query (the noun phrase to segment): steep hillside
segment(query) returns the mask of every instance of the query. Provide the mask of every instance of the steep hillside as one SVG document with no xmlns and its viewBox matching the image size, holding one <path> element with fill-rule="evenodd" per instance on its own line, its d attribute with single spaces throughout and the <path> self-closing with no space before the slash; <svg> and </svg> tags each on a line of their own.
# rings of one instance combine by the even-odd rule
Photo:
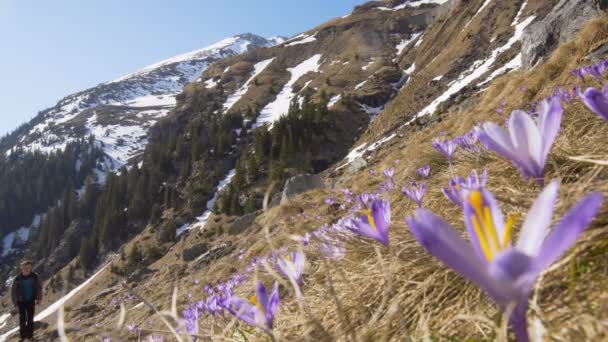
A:
<svg viewBox="0 0 608 342">
<path fill-rule="evenodd" d="M 607 88 L 608 19 L 604 0 L 436 0 L 402 1 L 371 1 L 340 17 L 275 46 L 217 60 L 177 97 L 177 107 L 151 129 L 140 173 L 155 192 L 146 194 L 157 208 L 146 226 L 113 254 L 101 248 L 95 273 L 85 271 L 76 257 L 47 284 L 49 310 L 45 311 L 39 338 L 56 339 L 65 331 L 74 340 L 110 339 L 332 341 L 470 340 L 507 341 L 516 339 L 500 309 L 511 310 L 512 298 L 531 304 L 516 310 L 533 340 L 604 341 L 608 327 L 608 298 L 606 291 L 608 207 L 599 205 L 565 221 L 557 236 L 550 234 L 551 250 L 543 251 L 553 264 L 511 248 L 510 239 L 517 242 L 533 225 L 541 231 L 591 193 L 608 195 L 606 134 L 608 123 L 583 103 L 582 92 L 588 87 Z M 539 106 L 543 99 L 553 100 L 552 115 L 563 110 L 553 145 L 536 151 L 552 137 L 514 130 L 509 138 L 519 142 L 510 154 L 480 138 L 484 121 L 502 124 L 513 110 L 534 122 L 539 119 L 544 134 L 554 129 Z M 473 193 L 460 197 L 477 180 L 462 181 L 474 170 L 488 173 L 486 188 L 497 197 L 478 208 Z M 524 164 L 546 150 L 549 158 L 542 172 L 529 180 Z M 420 206 L 447 221 L 429 220 L 426 235 L 412 225 L 411 217 L 425 217 Z M 541 209 L 532 203 L 554 179 L 560 183 L 560 194 L 544 193 Z M 261 292 L 259 282 L 270 288 L 277 281 L 280 305 Z M 88 283 L 63 297 L 61 279 Z M 414 200 L 411 183 L 424 184 L 423 194 Z M 66 304 L 60 322 L 48 315 L 61 305 Z M 302 279 L 297 277 L 299 253 L 304 256 Z M 573 250 L 562 255 L 567 243 L 575 243 Z M 494 294 L 503 307 L 493 303 L 487 293 Z M 461 238 L 468 232 L 473 246 Z M 508 221 L 495 209 L 498 203 Z M 532 234 L 542 244 L 543 234 Z M 447 153 L 451 143 L 456 153 Z"/>
</svg>

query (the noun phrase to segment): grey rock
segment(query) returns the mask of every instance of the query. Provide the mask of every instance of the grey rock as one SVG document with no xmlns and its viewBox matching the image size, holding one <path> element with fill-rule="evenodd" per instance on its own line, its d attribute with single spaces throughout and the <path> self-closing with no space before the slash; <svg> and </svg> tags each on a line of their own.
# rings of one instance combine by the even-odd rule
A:
<svg viewBox="0 0 608 342">
<path fill-rule="evenodd" d="M 243 216 L 235 220 L 231 227 L 230 226 L 229 232 L 231 235 L 235 235 L 243 233 L 246 230 L 251 227 L 255 220 L 257 216 L 257 212 L 255 212 Z"/>
<path fill-rule="evenodd" d="M 90 300 L 91 301 L 93 302 L 104 297 L 108 295 L 116 292 L 119 288 L 119 286 L 115 286 L 108 288 L 101 291 L 92 296 Z"/>
<path fill-rule="evenodd" d="M 452 113 L 462 113 L 476 105 L 481 101 L 478 97 L 468 97 L 462 101 L 452 106 L 449 111 Z"/>
<path fill-rule="evenodd" d="M 280 203 L 282 204 L 286 203 L 295 196 L 301 193 L 316 189 L 320 189 L 324 188 L 323 180 L 320 175 L 305 174 L 292 177 L 287 180 L 283 191 Z"/>
<path fill-rule="evenodd" d="M 197 244 L 192 247 L 183 250 L 182 255 L 182 259 L 187 262 L 194 260 L 200 256 L 208 251 L 209 247 L 207 243 L 201 243 Z"/>
<path fill-rule="evenodd" d="M 348 170 L 347 168 L 348 173 L 355 173 L 361 170 L 366 167 L 367 167 L 368 164 L 366 160 L 362 157 L 356 157 L 348 166 Z"/>
<path fill-rule="evenodd" d="M 525 68 L 530 68 L 537 63 L 542 61 L 554 50 L 562 43 L 566 42 L 573 39 L 578 31 L 590 20 L 603 14 L 608 5 L 608 1 L 604 0 L 562 0 L 541 20 L 529 26 L 525 31 L 522 37 L 522 63 Z"/>
<path fill-rule="evenodd" d="M 236 248 L 230 241 L 220 246 L 213 248 L 206 253 L 198 257 L 195 262 L 192 266 L 194 269 L 198 270 L 204 267 L 210 263 L 214 260 L 221 258 L 233 252 Z"/>
<path fill-rule="evenodd" d="M 275 193 L 271 198 L 268 204 L 268 208 L 272 208 L 280 205 L 281 204 L 282 194 L 280 191 L 279 193 Z"/>
<path fill-rule="evenodd" d="M 90 313 L 95 312 L 100 310 L 100 307 L 96 304 L 85 304 L 76 308 L 77 311 L 84 313 Z"/>
</svg>

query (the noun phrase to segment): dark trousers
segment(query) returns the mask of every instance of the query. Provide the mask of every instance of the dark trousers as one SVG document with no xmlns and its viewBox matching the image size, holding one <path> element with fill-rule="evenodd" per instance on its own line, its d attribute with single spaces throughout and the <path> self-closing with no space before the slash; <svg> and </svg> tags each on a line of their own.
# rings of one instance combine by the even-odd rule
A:
<svg viewBox="0 0 608 342">
<path fill-rule="evenodd" d="M 20 338 L 29 338 L 33 337 L 34 324 L 35 306 L 34 302 L 30 303 L 26 303 L 20 302 L 18 304 L 19 310 L 20 332 Z"/>
</svg>

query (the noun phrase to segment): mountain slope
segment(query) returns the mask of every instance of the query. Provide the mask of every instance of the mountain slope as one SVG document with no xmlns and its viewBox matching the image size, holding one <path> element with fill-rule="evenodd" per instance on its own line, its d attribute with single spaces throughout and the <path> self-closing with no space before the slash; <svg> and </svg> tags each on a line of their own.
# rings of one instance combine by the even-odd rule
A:
<svg viewBox="0 0 608 342">
<path fill-rule="evenodd" d="M 56 106 L 43 111 L 29 123 L 29 128 L 20 135 L 15 146 L 29 150 L 50 151 L 63 148 L 68 142 L 87 135 L 92 134 L 103 148 L 107 155 L 113 159 L 117 166 L 123 165 L 142 152 L 147 142 L 147 131 L 156 121 L 165 116 L 174 108 L 176 103 L 175 96 L 180 93 L 185 85 L 196 80 L 209 65 L 220 59 L 261 48 L 271 46 L 283 40 L 279 38 L 267 39 L 251 34 L 243 34 L 226 39 L 204 48 L 165 60 L 114 80 L 66 97 L 58 102 Z"/>
</svg>

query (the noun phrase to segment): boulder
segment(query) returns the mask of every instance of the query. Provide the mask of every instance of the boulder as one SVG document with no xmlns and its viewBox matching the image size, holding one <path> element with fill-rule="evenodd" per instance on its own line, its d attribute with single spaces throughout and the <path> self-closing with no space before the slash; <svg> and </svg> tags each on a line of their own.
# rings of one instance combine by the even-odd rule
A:
<svg viewBox="0 0 608 342">
<path fill-rule="evenodd" d="M 109 288 L 103 290 L 93 295 L 90 299 L 91 300 L 86 300 L 85 303 L 92 302 L 94 302 L 98 300 L 116 292 L 119 288 L 120 287 L 116 285 Z"/>
<path fill-rule="evenodd" d="M 590 20 L 603 14 L 608 5 L 608 1 L 604 0 L 560 0 L 546 16 L 541 20 L 530 25 L 525 31 L 522 37 L 522 63 L 525 68 L 530 68 L 539 62 L 541 62 L 555 49 L 562 43 L 573 39 L 578 31 Z"/>
<path fill-rule="evenodd" d="M 363 157 L 357 157 L 348 165 L 348 169 L 347 170 L 349 174 L 355 173 L 367 167 L 368 163 Z"/>
<path fill-rule="evenodd" d="M 243 216 L 236 219 L 232 225 L 229 230 L 230 235 L 235 235 L 240 234 L 249 228 L 254 222 L 257 216 L 257 212 L 255 212 Z"/>
<path fill-rule="evenodd" d="M 194 260 L 200 256 L 208 251 L 209 247 L 207 243 L 200 243 L 193 246 L 182 251 L 182 259 L 187 262 Z"/>
<path fill-rule="evenodd" d="M 236 247 L 230 242 L 225 243 L 210 250 L 206 253 L 198 257 L 194 264 L 191 266 L 196 270 L 201 269 L 210 263 L 214 260 L 218 259 L 230 254 L 234 251 Z"/>
<path fill-rule="evenodd" d="M 283 191 L 280 204 L 286 203 L 291 199 L 298 194 L 306 192 L 311 190 L 324 188 L 323 180 L 320 175 L 305 174 L 292 177 L 287 180 Z"/>
</svg>

